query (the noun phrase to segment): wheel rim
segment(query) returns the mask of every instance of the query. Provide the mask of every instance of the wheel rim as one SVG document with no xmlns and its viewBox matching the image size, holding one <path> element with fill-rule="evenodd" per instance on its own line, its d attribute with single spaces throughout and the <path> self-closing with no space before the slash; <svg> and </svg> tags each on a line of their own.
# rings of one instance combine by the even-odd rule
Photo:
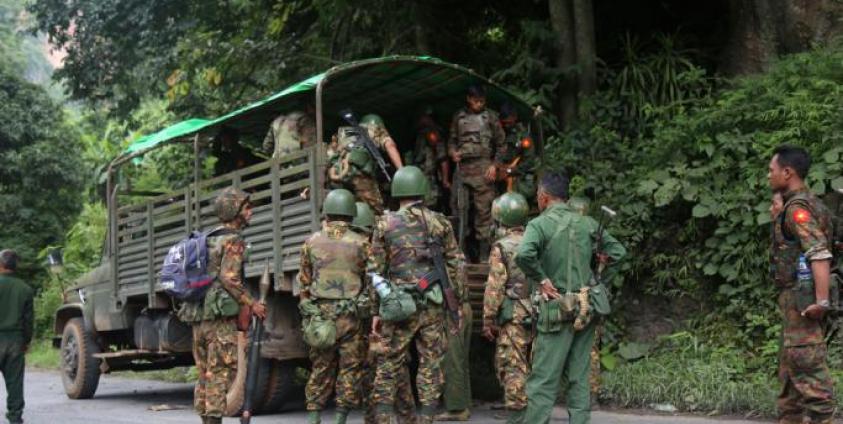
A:
<svg viewBox="0 0 843 424">
<path fill-rule="evenodd" d="M 78 370 L 79 360 L 78 343 L 74 334 L 70 333 L 66 339 L 64 346 L 61 353 L 63 370 L 70 380 L 75 380 Z"/>
</svg>

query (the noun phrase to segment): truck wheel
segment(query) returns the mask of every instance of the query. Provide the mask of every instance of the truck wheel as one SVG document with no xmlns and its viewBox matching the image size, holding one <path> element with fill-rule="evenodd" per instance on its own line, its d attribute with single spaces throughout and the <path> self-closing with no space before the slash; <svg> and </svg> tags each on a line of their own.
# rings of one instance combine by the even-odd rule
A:
<svg viewBox="0 0 843 424">
<path fill-rule="evenodd" d="M 269 375 L 268 385 L 261 412 L 268 413 L 277 412 L 281 410 L 297 393 L 302 391 L 303 387 L 295 381 L 298 364 L 294 361 L 284 361 L 272 360 L 271 370 Z"/>
<path fill-rule="evenodd" d="M 63 385 L 67 396 L 72 399 L 87 399 L 93 397 L 98 385 L 100 377 L 100 360 L 93 356 L 101 351 L 91 333 L 85 330 L 82 318 L 71 318 L 64 327 L 60 348 L 61 373 Z"/>
<path fill-rule="evenodd" d="M 248 340 L 246 332 L 238 332 L 237 365 L 237 369 L 232 378 L 226 398 L 226 409 L 223 414 L 231 417 L 240 415 L 244 401 L 245 395 L 245 385 L 248 359 L 247 355 L 248 351 Z M 265 396 L 270 368 L 270 361 L 262 358 L 258 375 L 258 380 L 256 384 L 254 410 L 259 410 Z"/>
</svg>

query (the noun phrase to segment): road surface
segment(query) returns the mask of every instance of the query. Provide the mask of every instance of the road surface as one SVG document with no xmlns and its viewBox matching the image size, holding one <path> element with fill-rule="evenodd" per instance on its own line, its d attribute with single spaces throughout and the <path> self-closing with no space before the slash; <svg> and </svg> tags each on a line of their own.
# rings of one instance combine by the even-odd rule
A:
<svg viewBox="0 0 843 424">
<path fill-rule="evenodd" d="M 70 400 L 65 396 L 58 372 L 27 370 L 25 382 L 26 407 L 24 417 L 26 424 L 108 424 L 199 423 L 199 419 L 190 408 L 192 400 L 192 385 L 129 379 L 111 376 L 103 376 L 94 400 Z M 663 415 L 643 415 L 639 414 L 595 411 L 591 423 L 598 424 L 758 424 L 758 421 Z M 287 413 L 256 417 L 252 422 L 258 424 L 276 424 L 280 423 L 303 424 L 307 422 L 305 412 L 298 410 Z M 471 422 L 503 424 L 502 420 L 493 419 L 494 413 L 487 405 L 474 408 Z M 554 415 L 556 423 L 567 423 L 567 415 L 562 407 L 557 409 Z M 0 404 L 5 404 L 5 388 L 0 387 Z M 358 413 L 350 418 L 349 423 L 362 423 Z M 333 422 L 333 415 L 325 412 L 323 422 Z M 236 418 L 226 418 L 224 424 L 240 423 Z M 170 406 L 160 411 L 153 410 L 163 405 Z"/>
</svg>

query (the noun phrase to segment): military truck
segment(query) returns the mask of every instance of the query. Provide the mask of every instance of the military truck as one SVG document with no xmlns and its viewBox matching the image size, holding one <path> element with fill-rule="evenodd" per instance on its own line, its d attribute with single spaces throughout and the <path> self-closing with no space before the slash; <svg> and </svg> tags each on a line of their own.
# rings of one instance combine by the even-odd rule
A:
<svg viewBox="0 0 843 424">
<path fill-rule="evenodd" d="M 94 396 L 101 374 L 121 370 L 154 370 L 193 364 L 191 330 L 174 315 L 178 304 L 159 287 L 158 276 L 164 256 L 171 246 L 191 231 L 211 229 L 218 225 L 212 201 L 223 188 L 234 185 L 250 192 L 254 210 L 251 225 L 242 232 L 250 248 L 245 268 L 246 284 L 254 290 L 265 263 L 269 264 L 274 284 L 269 300 L 256 400 L 257 410 L 275 411 L 300 387 L 294 382 L 297 368 L 307 366 L 307 351 L 301 335 L 297 303 L 296 275 L 301 243 L 320 226 L 326 171 L 326 143 L 342 123 L 337 112 L 348 107 L 359 113 L 379 113 L 402 151 L 411 150 L 415 139 L 414 116 L 422 105 L 434 105 L 443 127 L 449 123 L 451 114 L 463 105 L 467 85 L 485 83 L 491 108 L 507 101 L 515 105 L 521 117 L 533 117 L 531 106 L 506 89 L 468 69 L 430 57 L 393 57 L 347 62 L 216 119 L 190 119 L 136 140 L 129 149 L 111 162 L 107 170 L 107 198 L 108 228 L 101 265 L 82 277 L 64 293 L 64 303 L 55 313 L 55 345 L 61 352 L 61 375 L 66 394 L 75 400 Z M 203 153 L 223 129 L 237 131 L 242 144 L 257 149 L 276 115 L 304 109 L 315 105 L 316 146 L 281 157 L 264 160 L 229 173 L 203 178 Z M 153 194 L 134 191 L 128 165 L 155 150 L 178 143 L 193 147 L 193 182 L 174 192 Z M 228 395 L 228 415 L 236 414 L 242 403 L 246 370 L 246 333 L 239 336 L 238 368 Z M 478 319 L 487 267 L 471 266 L 467 272 Z M 536 124 L 536 147 L 541 148 L 540 127 Z"/>
</svg>

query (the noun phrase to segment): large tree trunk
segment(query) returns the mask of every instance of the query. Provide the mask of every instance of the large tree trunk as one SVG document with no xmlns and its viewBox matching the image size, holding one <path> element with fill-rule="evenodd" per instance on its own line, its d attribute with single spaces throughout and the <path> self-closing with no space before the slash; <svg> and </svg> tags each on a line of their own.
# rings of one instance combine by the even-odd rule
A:
<svg viewBox="0 0 843 424">
<path fill-rule="evenodd" d="M 573 71 L 576 64 L 576 53 L 574 41 L 574 27 L 572 17 L 572 7 L 571 0 L 549 0 L 549 11 L 551 24 L 556 34 L 556 65 L 564 74 L 557 88 L 558 97 L 557 115 L 561 129 L 568 129 L 575 120 L 577 115 L 577 86 Z"/>
<path fill-rule="evenodd" d="M 594 93 L 597 87 L 596 76 L 596 61 L 595 38 L 593 9 L 592 0 L 573 0 L 573 14 L 575 31 L 576 51 L 576 56 L 580 71 L 578 76 L 579 95 L 590 95 Z"/>
</svg>

